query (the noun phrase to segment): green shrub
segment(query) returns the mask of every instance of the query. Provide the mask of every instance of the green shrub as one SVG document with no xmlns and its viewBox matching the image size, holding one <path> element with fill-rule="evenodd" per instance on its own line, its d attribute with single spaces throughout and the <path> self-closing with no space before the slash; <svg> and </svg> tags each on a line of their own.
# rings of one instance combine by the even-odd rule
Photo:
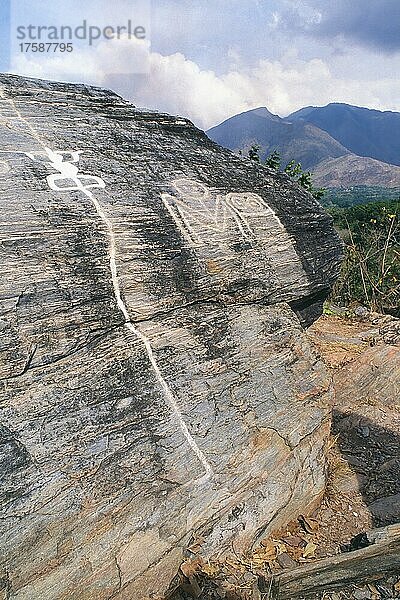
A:
<svg viewBox="0 0 400 600">
<path fill-rule="evenodd" d="M 345 243 L 345 256 L 341 275 L 332 292 L 331 301 L 347 306 L 356 303 L 361 303 L 372 310 L 380 312 L 387 312 L 400 316 L 400 246 L 399 201 L 389 201 L 355 206 L 348 208 L 333 208 L 329 210 L 334 219 L 334 223 Z"/>
</svg>

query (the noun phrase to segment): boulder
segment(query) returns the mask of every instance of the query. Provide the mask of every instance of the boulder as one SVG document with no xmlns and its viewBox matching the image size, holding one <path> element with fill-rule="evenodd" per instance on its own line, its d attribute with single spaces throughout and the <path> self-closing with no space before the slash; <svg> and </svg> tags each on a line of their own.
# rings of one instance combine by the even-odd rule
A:
<svg viewBox="0 0 400 600">
<path fill-rule="evenodd" d="M 313 508 L 324 491 L 325 476 L 324 446 L 329 432 L 330 378 L 302 329 L 316 317 L 340 267 L 341 245 L 329 218 L 315 200 L 287 177 L 221 149 L 185 119 L 137 109 L 113 93 L 96 88 L 2 75 L 0 79 L 0 176 L 1 198 L 0 247 L 0 423 L 0 596 L 21 600 L 90 600 L 155 598 L 164 595 L 190 543 L 206 558 L 233 549 L 240 554 L 290 517 Z"/>
</svg>

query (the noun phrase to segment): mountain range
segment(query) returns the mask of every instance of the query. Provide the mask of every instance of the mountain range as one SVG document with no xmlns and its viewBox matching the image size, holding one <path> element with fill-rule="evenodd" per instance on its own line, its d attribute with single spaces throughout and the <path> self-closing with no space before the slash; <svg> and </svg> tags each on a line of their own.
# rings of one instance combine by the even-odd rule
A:
<svg viewBox="0 0 400 600">
<path fill-rule="evenodd" d="M 358 186 L 378 186 L 388 188 L 400 188 L 400 113 L 388 111 L 384 112 L 340 103 L 333 103 L 323 107 L 305 107 L 284 118 L 274 114 L 264 107 L 253 109 L 234 116 L 207 131 L 207 135 L 215 142 L 234 151 L 245 151 L 255 144 L 260 147 L 260 155 L 263 159 L 276 149 L 280 154 L 283 166 L 291 160 L 299 161 L 303 168 L 312 172 L 315 185 L 330 188 Z"/>
</svg>

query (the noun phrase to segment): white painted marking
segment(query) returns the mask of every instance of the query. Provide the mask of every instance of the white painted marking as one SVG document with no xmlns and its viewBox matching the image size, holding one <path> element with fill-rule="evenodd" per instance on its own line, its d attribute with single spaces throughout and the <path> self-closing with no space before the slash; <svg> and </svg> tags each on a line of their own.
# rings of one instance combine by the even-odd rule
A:
<svg viewBox="0 0 400 600">
<path fill-rule="evenodd" d="M 72 162 L 64 161 L 63 152 L 54 152 L 49 148 L 47 146 L 46 151 L 49 158 L 51 166 L 61 174 L 47 176 L 47 181 L 50 188 L 56 191 L 66 191 L 79 190 L 84 192 L 90 188 L 105 188 L 105 183 L 101 178 L 94 176 L 82 174 L 79 174 L 79 168 Z M 76 185 L 72 186 L 65 186 L 59 187 L 56 182 L 70 180 Z M 71 152 L 72 159 L 79 162 L 80 153 L 78 152 Z M 81 182 L 86 182 L 86 186 L 85 184 Z"/>
<path fill-rule="evenodd" d="M 112 224 L 108 217 L 107 217 L 98 201 L 89 190 L 82 190 L 92 201 L 99 216 L 103 222 L 107 229 L 109 237 L 109 245 L 110 267 L 115 297 L 118 305 L 125 318 L 125 326 L 140 339 L 146 348 L 147 354 L 158 381 L 178 420 L 182 431 L 189 445 L 202 465 L 205 471 L 204 477 L 210 477 L 212 474 L 212 469 L 202 452 L 191 435 L 184 420 L 183 419 L 178 405 L 171 390 L 162 375 L 156 360 L 149 340 L 131 321 L 127 308 L 122 299 L 117 272 L 116 257 L 116 247 Z"/>
<path fill-rule="evenodd" d="M 296 250 L 296 243 L 272 208 L 257 194 L 249 192 L 214 193 L 203 184 L 194 180 L 180 178 L 171 182 L 177 193 L 161 193 L 164 206 L 173 219 L 178 229 L 190 248 L 194 249 L 200 261 L 210 259 L 211 251 L 222 268 L 225 262 L 242 260 L 234 251 L 230 256 L 231 243 L 241 238 L 249 242 L 255 252 L 263 252 L 263 246 L 270 248 L 267 260 L 272 279 L 277 282 L 286 277 L 288 288 L 294 286 L 305 294 L 309 287 L 309 280 Z"/>
<path fill-rule="evenodd" d="M 20 112 L 11 98 L 7 98 L 4 94 L 4 90 L 0 88 L 0 97 L 9 103 L 17 116 L 16 118 L 25 124 L 34 139 L 45 149 L 45 145 L 35 130 L 31 125 L 28 120 L 25 119 Z"/>
<path fill-rule="evenodd" d="M 253 193 L 229 193 L 225 195 L 218 194 L 213 198 L 209 189 L 202 183 L 189 179 L 178 179 L 172 182 L 177 192 L 177 197 L 167 193 L 161 194 L 164 205 L 182 233 L 186 238 L 191 246 L 206 245 L 213 239 L 207 236 L 207 232 L 223 233 L 231 230 L 233 222 L 242 237 L 249 239 L 257 237 L 250 224 L 248 219 L 254 217 L 271 217 L 282 231 L 286 233 L 284 226 L 273 210 L 263 202 L 261 197 Z"/>
<path fill-rule="evenodd" d="M 0 89 L 0 97 L 11 103 L 19 119 L 27 125 L 32 134 L 44 149 L 54 169 L 59 171 L 60 175 L 51 175 L 46 178 L 51 189 L 58 191 L 65 191 L 78 190 L 85 194 L 92 202 L 97 213 L 106 228 L 109 240 L 109 250 L 110 266 L 113 288 L 117 304 L 125 319 L 125 325 L 143 344 L 146 350 L 148 358 L 155 374 L 158 382 L 162 389 L 167 400 L 179 422 L 180 428 L 187 442 L 204 469 L 204 475 L 196 481 L 200 483 L 209 479 L 213 474 L 212 467 L 190 433 L 181 413 L 175 398 L 171 390 L 162 375 L 153 352 L 150 341 L 131 321 L 127 308 L 121 296 L 116 261 L 116 243 L 112 224 L 98 201 L 89 188 L 97 187 L 104 188 L 106 183 L 99 177 L 79 174 L 77 167 L 69 161 L 64 161 L 63 154 L 70 154 L 74 163 L 79 161 L 80 152 L 60 151 L 53 151 L 42 142 L 36 132 L 17 109 L 13 101 L 5 97 Z M 71 179 L 76 187 L 58 187 L 55 181 Z M 85 185 L 81 182 L 90 180 L 94 180 L 93 184 Z M 34 153 L 25 153 L 28 157 L 34 160 Z"/>
</svg>

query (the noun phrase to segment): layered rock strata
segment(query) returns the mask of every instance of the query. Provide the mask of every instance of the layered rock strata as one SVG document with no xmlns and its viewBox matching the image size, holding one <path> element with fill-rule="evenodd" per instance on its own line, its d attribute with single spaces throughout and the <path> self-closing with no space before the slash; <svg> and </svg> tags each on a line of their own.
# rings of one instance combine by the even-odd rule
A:
<svg viewBox="0 0 400 600">
<path fill-rule="evenodd" d="M 329 377 L 301 328 L 315 317 L 339 269 L 341 246 L 330 221 L 317 203 L 287 178 L 240 159 L 217 146 L 185 119 L 139 110 L 112 93 L 101 89 L 2 75 L 0 79 L 1 270 L 0 275 L 0 544 L 1 550 L 0 597 L 27 599 L 132 600 L 163 595 L 193 536 L 201 537 L 204 557 L 226 551 L 232 545 L 240 553 L 277 525 L 314 504 L 323 491 L 325 472 L 324 446 L 329 428 Z"/>
</svg>

